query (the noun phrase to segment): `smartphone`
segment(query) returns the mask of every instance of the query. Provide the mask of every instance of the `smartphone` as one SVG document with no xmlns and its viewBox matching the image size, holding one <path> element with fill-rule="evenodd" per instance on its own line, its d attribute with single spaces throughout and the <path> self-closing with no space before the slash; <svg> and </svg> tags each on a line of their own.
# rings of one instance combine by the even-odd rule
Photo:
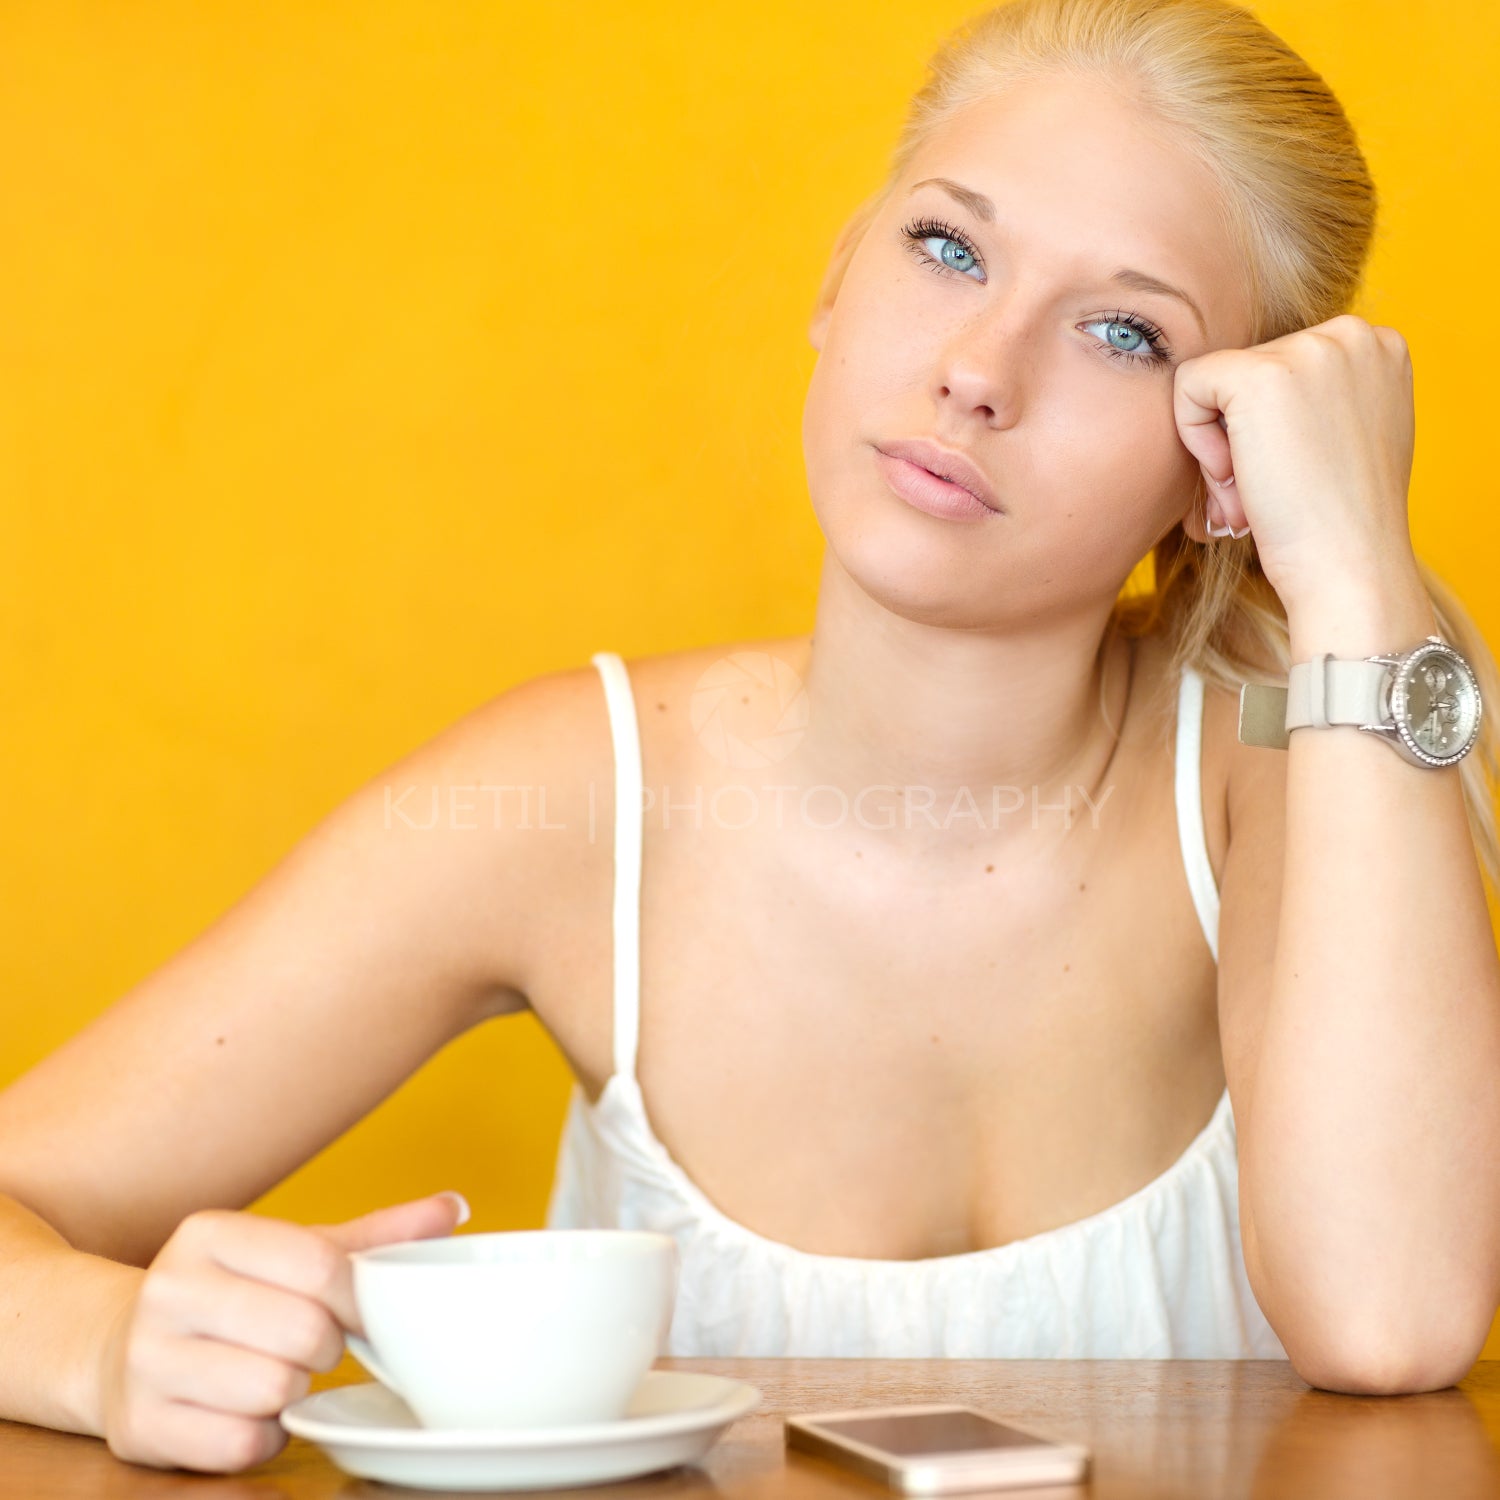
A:
<svg viewBox="0 0 1500 1500">
<path fill-rule="evenodd" d="M 994 1420 L 971 1407 L 948 1404 L 918 1404 L 788 1416 L 784 1420 L 786 1445 L 843 1465 L 906 1493 L 938 1494 L 970 1490 L 1068 1483 L 1085 1479 L 1091 1461 L 1088 1448 L 1075 1444 L 1060 1443 Z"/>
</svg>

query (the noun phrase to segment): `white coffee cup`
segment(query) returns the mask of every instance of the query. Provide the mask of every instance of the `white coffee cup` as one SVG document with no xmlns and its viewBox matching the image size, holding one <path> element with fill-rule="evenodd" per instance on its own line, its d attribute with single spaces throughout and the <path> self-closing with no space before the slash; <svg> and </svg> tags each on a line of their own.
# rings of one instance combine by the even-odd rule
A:
<svg viewBox="0 0 1500 1500">
<path fill-rule="evenodd" d="M 570 1425 L 618 1419 L 664 1345 L 670 1328 L 678 1276 L 677 1245 L 671 1235 L 645 1230 L 561 1229 L 483 1233 L 409 1241 L 351 1252 L 355 1300 L 368 1338 L 345 1335 L 350 1350 L 380 1382 L 402 1397 L 422 1424 L 433 1428 L 510 1428 Z"/>
</svg>

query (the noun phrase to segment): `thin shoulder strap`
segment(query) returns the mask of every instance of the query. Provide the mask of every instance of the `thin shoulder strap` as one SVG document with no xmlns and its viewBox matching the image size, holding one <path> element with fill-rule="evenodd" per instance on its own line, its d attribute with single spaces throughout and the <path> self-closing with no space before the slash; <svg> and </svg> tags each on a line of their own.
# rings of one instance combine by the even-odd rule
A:
<svg viewBox="0 0 1500 1500">
<path fill-rule="evenodd" d="M 1219 895 L 1208 855 L 1201 792 L 1202 725 L 1204 693 L 1202 677 L 1192 666 L 1183 666 L 1178 701 L 1175 765 L 1175 796 L 1180 845 L 1189 886 L 1204 934 L 1216 962 L 1218 958 Z"/>
<path fill-rule="evenodd" d="M 639 1028 L 639 913 L 642 855 L 643 773 L 638 724 L 629 675 L 621 656 L 612 652 L 598 652 L 591 657 L 603 680 L 614 752 L 615 782 L 613 911 L 613 1052 L 615 1073 L 634 1076 Z"/>
</svg>

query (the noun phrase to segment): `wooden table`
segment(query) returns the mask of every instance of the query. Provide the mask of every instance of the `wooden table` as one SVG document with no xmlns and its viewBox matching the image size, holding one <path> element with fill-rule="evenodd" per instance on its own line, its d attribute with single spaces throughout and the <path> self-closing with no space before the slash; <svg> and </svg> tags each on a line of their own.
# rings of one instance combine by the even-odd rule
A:
<svg viewBox="0 0 1500 1500">
<path fill-rule="evenodd" d="M 763 1391 L 762 1405 L 728 1429 L 700 1463 L 605 1486 L 508 1493 L 609 1500 L 704 1497 L 877 1500 L 895 1491 L 784 1446 L 782 1418 L 789 1413 L 901 1402 L 954 1401 L 1093 1450 L 1093 1475 L 1082 1485 L 984 1493 L 1044 1500 L 1253 1497 L 1257 1500 L 1493 1500 L 1500 1495 L 1500 1361 L 1480 1362 L 1458 1387 L 1407 1397 L 1344 1396 L 1309 1389 L 1283 1361 L 696 1359 L 662 1358 L 655 1368 L 706 1371 L 748 1381 Z M 276 1458 L 241 1475 L 220 1477 L 122 1464 L 99 1440 L 0 1421 L 0 1496 L 5 1500 L 163 1500 L 302 1500 L 306 1497 L 378 1500 L 454 1493 L 399 1488 L 347 1476 L 310 1443 L 293 1438 Z M 351 1357 L 335 1371 L 315 1377 L 314 1390 L 369 1378 Z"/>
</svg>

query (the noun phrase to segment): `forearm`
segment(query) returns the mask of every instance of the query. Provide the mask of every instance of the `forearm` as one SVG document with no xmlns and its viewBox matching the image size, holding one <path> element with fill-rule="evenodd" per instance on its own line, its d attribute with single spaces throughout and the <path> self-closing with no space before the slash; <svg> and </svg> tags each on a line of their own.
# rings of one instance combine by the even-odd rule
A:
<svg viewBox="0 0 1500 1500">
<path fill-rule="evenodd" d="M 1264 1309 L 1292 1355 L 1313 1365 L 1374 1370 L 1414 1390 L 1450 1383 L 1478 1353 L 1500 1290 L 1500 969 L 1457 769 L 1419 769 L 1358 729 L 1294 730 L 1288 749 L 1284 884 L 1272 979 L 1249 1116 L 1240 1138 L 1242 1201 L 1253 1222 Z M 1406 649 L 1437 628 L 1418 575 L 1401 573 L 1383 589 L 1291 616 L 1293 663 L 1325 650 L 1343 658 Z"/>
<path fill-rule="evenodd" d="M 10 1197 L 0 1194 L 0 1418 L 36 1424 L 64 1431 L 102 1436 L 98 1389 L 104 1340 L 111 1324 L 143 1279 L 145 1271 L 74 1249 L 51 1225 Z"/>
</svg>

